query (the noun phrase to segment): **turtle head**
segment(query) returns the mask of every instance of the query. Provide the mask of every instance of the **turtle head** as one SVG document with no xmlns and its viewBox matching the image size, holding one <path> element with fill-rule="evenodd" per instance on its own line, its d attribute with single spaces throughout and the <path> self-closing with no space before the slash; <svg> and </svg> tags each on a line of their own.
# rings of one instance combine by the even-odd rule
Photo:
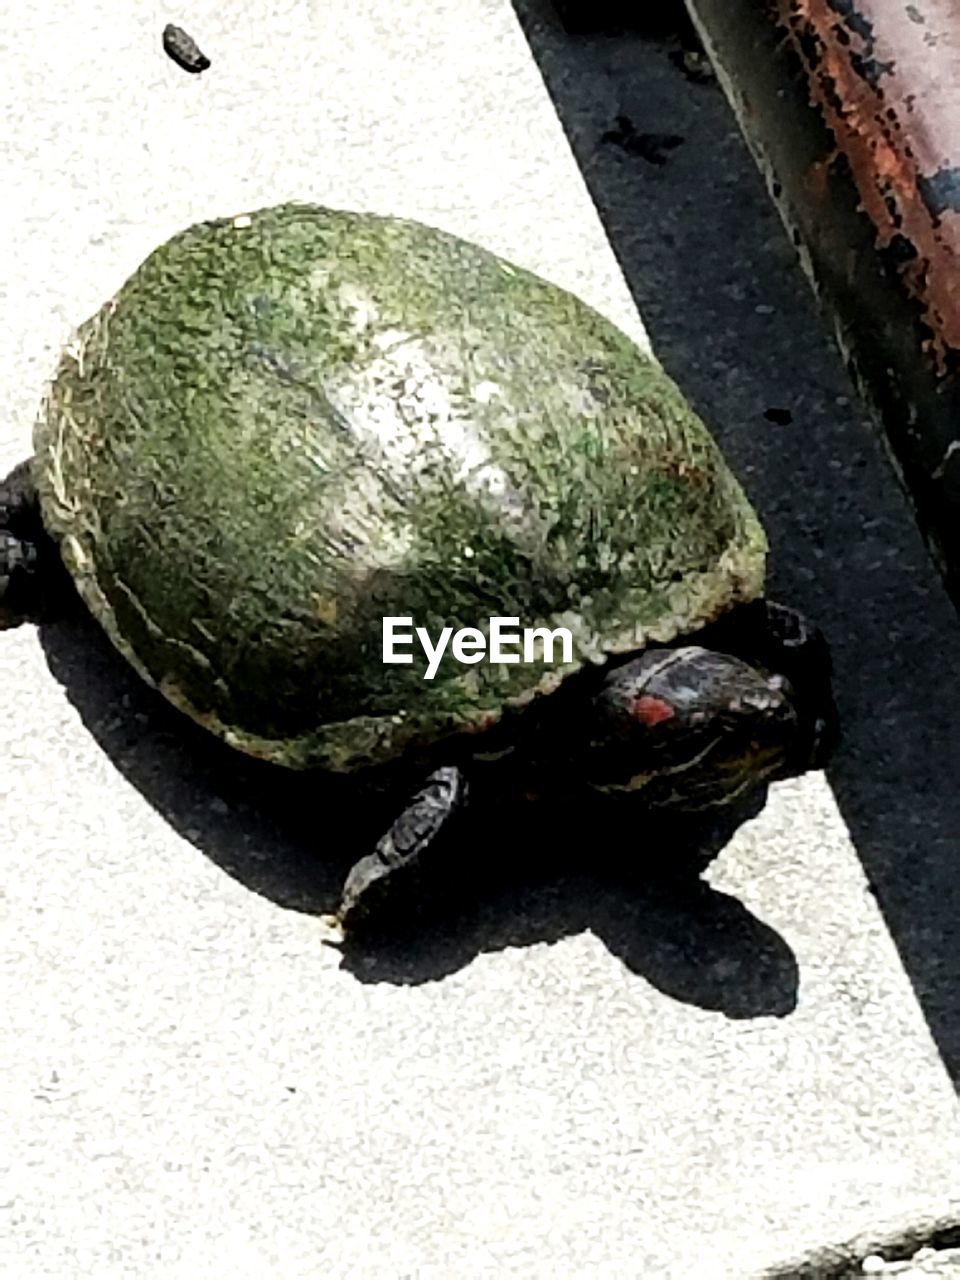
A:
<svg viewBox="0 0 960 1280">
<path fill-rule="evenodd" d="M 592 786 L 603 791 L 638 791 L 649 804 L 695 810 L 733 804 L 757 785 L 792 776 L 823 765 L 833 749 L 836 733 L 828 680 L 818 699 L 809 688 L 797 688 L 787 675 L 725 652 L 692 645 L 649 650 L 610 670 L 590 704 L 585 736 L 585 772 Z"/>
</svg>

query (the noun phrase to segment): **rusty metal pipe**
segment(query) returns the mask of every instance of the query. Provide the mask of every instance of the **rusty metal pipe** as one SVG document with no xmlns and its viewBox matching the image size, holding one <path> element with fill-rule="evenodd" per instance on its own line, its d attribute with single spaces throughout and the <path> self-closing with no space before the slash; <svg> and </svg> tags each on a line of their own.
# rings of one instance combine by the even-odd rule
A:
<svg viewBox="0 0 960 1280">
<path fill-rule="evenodd" d="M 920 525 L 956 604 L 960 607 L 960 0 L 686 0 L 688 10 L 825 311 L 830 315 L 839 344 L 862 393 L 875 408 L 885 438 Z"/>
</svg>

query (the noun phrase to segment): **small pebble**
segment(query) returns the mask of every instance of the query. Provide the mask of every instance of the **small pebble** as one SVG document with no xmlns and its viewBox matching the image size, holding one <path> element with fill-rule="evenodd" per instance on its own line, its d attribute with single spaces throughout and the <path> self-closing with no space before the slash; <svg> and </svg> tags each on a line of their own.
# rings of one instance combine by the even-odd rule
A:
<svg viewBox="0 0 960 1280">
<path fill-rule="evenodd" d="M 778 425 L 787 425 L 791 424 L 793 420 L 791 411 L 785 408 L 769 407 L 764 411 L 764 417 L 769 421 Z"/>
<path fill-rule="evenodd" d="M 201 51 L 192 37 L 182 29 L 172 24 L 168 24 L 163 31 L 163 47 L 168 56 L 183 69 L 194 74 L 202 72 L 210 67 L 210 61 Z"/>
</svg>

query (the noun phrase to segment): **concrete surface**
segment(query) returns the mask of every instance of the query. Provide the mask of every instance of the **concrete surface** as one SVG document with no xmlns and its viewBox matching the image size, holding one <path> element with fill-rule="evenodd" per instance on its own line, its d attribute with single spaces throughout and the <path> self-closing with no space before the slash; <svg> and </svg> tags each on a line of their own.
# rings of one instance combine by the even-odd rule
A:
<svg viewBox="0 0 960 1280">
<path fill-rule="evenodd" d="M 345 859 L 318 795 L 230 765 L 140 687 L 84 623 L 0 637 L 0 823 L 4 829 L 1 1274 L 30 1277 L 495 1276 L 754 1277 L 854 1239 L 863 1247 L 912 1223 L 957 1221 L 958 1109 L 944 1059 L 956 1065 L 956 734 L 960 635 L 905 510 L 820 332 L 777 225 L 717 92 L 685 83 L 660 50 L 637 41 L 563 40 L 544 9 L 521 9 L 530 44 L 507 0 L 404 5 L 402 24 L 386 21 L 384 5 L 250 1 L 239 18 L 208 0 L 175 14 L 153 4 L 95 0 L 80 12 L 42 0 L 3 23 L 3 405 L 0 467 L 28 451 L 31 418 L 60 343 L 160 240 L 192 220 L 294 197 L 415 215 L 475 239 L 577 291 L 639 337 L 633 293 L 663 358 L 710 416 L 773 530 L 778 591 L 818 611 L 835 642 L 848 747 L 830 774 L 780 786 L 720 854 L 701 890 L 654 891 L 571 870 L 507 884 L 406 950 L 344 959 L 326 944 L 315 913 L 329 908 Z M 652 130 L 688 136 L 663 167 L 617 154 L 598 139 L 621 109 Z M 188 77 L 159 51 L 164 22 L 181 21 L 213 62 L 203 77 Z M 769 405 L 792 408 L 790 429 L 763 419 Z M 544 844 L 540 865 L 578 852 Z"/>
</svg>

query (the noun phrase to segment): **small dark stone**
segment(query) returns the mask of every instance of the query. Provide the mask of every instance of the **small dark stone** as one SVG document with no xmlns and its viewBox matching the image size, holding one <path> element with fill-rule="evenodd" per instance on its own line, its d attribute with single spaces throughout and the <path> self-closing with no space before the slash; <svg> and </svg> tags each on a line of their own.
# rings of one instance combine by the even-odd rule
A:
<svg viewBox="0 0 960 1280">
<path fill-rule="evenodd" d="M 163 47 L 168 56 L 186 71 L 193 73 L 199 73 L 210 67 L 210 60 L 203 54 L 194 40 L 182 29 L 172 24 L 168 24 L 163 31 Z"/>
<path fill-rule="evenodd" d="M 764 411 L 764 417 L 769 421 L 778 425 L 785 426 L 791 424 L 793 420 L 791 411 L 785 408 L 769 407 Z"/>
<path fill-rule="evenodd" d="M 661 165 L 666 163 L 668 152 L 681 145 L 685 139 L 680 135 L 638 132 L 629 117 L 619 116 L 615 120 L 616 128 L 606 131 L 601 138 L 601 142 L 617 145 L 628 154 L 641 158 L 652 164 Z"/>
<path fill-rule="evenodd" d="M 716 76 L 712 65 L 706 53 L 699 49 L 679 48 L 670 53 L 670 60 L 691 83 L 706 84 L 715 82 Z"/>
</svg>

